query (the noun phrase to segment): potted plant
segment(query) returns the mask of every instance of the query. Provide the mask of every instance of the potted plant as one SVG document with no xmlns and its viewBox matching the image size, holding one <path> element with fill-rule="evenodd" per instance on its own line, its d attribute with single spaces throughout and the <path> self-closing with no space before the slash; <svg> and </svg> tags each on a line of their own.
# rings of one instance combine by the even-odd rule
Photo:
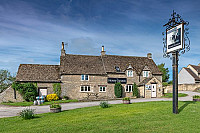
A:
<svg viewBox="0 0 200 133">
<path fill-rule="evenodd" d="M 200 96 L 199 95 L 195 95 L 194 97 L 193 95 L 193 101 L 200 101 Z"/>
<path fill-rule="evenodd" d="M 50 112 L 54 113 L 61 112 L 61 105 L 59 104 L 53 104 L 51 105 L 50 106 Z"/>
<path fill-rule="evenodd" d="M 129 97 L 125 97 L 124 99 L 123 97 L 123 104 L 130 104 L 130 98 Z"/>
</svg>

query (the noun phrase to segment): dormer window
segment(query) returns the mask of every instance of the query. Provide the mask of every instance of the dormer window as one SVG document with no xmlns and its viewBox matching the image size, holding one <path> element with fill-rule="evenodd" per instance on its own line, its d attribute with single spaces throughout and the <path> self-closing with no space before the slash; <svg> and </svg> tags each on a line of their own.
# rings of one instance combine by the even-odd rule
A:
<svg viewBox="0 0 200 133">
<path fill-rule="evenodd" d="M 127 70 L 127 77 L 133 77 L 133 71 L 131 70 Z"/>
<path fill-rule="evenodd" d="M 115 66 L 115 70 L 118 72 L 120 72 L 120 68 L 117 66 Z"/>
<path fill-rule="evenodd" d="M 84 81 L 84 80 L 87 81 L 89 80 L 89 75 L 81 75 L 81 80 Z"/>
<path fill-rule="evenodd" d="M 143 71 L 143 77 L 149 77 L 149 71 Z"/>
</svg>

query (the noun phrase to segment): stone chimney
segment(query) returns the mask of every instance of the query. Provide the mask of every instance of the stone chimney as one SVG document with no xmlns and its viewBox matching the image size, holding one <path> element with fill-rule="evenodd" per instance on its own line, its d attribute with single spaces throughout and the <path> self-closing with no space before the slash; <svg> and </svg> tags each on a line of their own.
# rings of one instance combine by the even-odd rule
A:
<svg viewBox="0 0 200 133">
<path fill-rule="evenodd" d="M 62 47 L 61 52 L 61 56 L 65 56 L 66 52 L 65 54 L 64 43 L 63 41 L 62 43 Z"/>
<path fill-rule="evenodd" d="M 200 63 L 197 65 L 200 66 Z"/>
<path fill-rule="evenodd" d="M 148 53 L 147 56 L 149 59 L 152 59 L 152 54 L 150 53 Z"/>
<path fill-rule="evenodd" d="M 104 46 L 102 46 L 101 55 L 104 56 L 106 52 L 105 50 L 104 52 Z"/>
</svg>

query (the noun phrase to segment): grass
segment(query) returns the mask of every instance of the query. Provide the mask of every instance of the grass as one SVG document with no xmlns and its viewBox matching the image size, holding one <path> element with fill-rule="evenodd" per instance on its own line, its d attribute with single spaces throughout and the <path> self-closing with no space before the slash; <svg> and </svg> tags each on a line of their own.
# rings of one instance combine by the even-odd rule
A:
<svg viewBox="0 0 200 133">
<path fill-rule="evenodd" d="M 33 105 L 33 102 L 5 102 L 0 104 L 2 104 L 2 105 L 17 106 L 29 106 Z M 47 102 L 49 101 L 42 103 L 44 104 L 39 105 L 41 106 L 46 105 L 50 105 L 54 103 L 65 103 L 74 102 L 78 102 L 78 100 L 74 99 L 75 100 L 71 99 L 73 100 L 63 100 L 53 101 Z"/>
<path fill-rule="evenodd" d="M 62 113 L 48 113 L 36 115 L 38 117 L 31 120 L 23 120 L 19 117 L 3 118 L 0 119 L 0 132 L 7 133 L 30 133 L 28 132 L 37 133 L 53 133 L 51 132 L 60 133 L 60 132 L 67 133 L 81 133 L 85 132 L 90 133 L 118 132 L 122 132 L 129 133 L 127 132 L 142 133 L 150 133 L 154 132 L 159 133 L 167 132 L 180 133 L 196 132 L 200 132 L 200 102 L 179 102 L 179 114 L 172 114 L 172 102 L 163 102 L 157 102 L 135 103 L 127 105 L 124 104 L 112 105 L 108 108 L 100 108 L 99 106 L 83 108 L 60 112 Z"/>
<path fill-rule="evenodd" d="M 165 98 L 172 98 L 173 97 L 173 93 L 165 93 L 164 96 L 161 97 Z M 188 94 L 182 93 L 178 93 L 178 97 L 184 97 L 188 96 Z"/>
</svg>

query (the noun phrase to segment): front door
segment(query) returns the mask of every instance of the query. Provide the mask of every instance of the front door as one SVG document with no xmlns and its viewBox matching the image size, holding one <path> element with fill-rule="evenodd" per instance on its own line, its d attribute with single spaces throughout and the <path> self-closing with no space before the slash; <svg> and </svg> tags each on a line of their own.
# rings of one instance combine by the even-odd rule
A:
<svg viewBox="0 0 200 133">
<path fill-rule="evenodd" d="M 152 95 L 151 96 L 152 98 L 156 97 L 156 84 L 152 84 L 151 87 L 152 85 L 151 89 Z"/>
</svg>

